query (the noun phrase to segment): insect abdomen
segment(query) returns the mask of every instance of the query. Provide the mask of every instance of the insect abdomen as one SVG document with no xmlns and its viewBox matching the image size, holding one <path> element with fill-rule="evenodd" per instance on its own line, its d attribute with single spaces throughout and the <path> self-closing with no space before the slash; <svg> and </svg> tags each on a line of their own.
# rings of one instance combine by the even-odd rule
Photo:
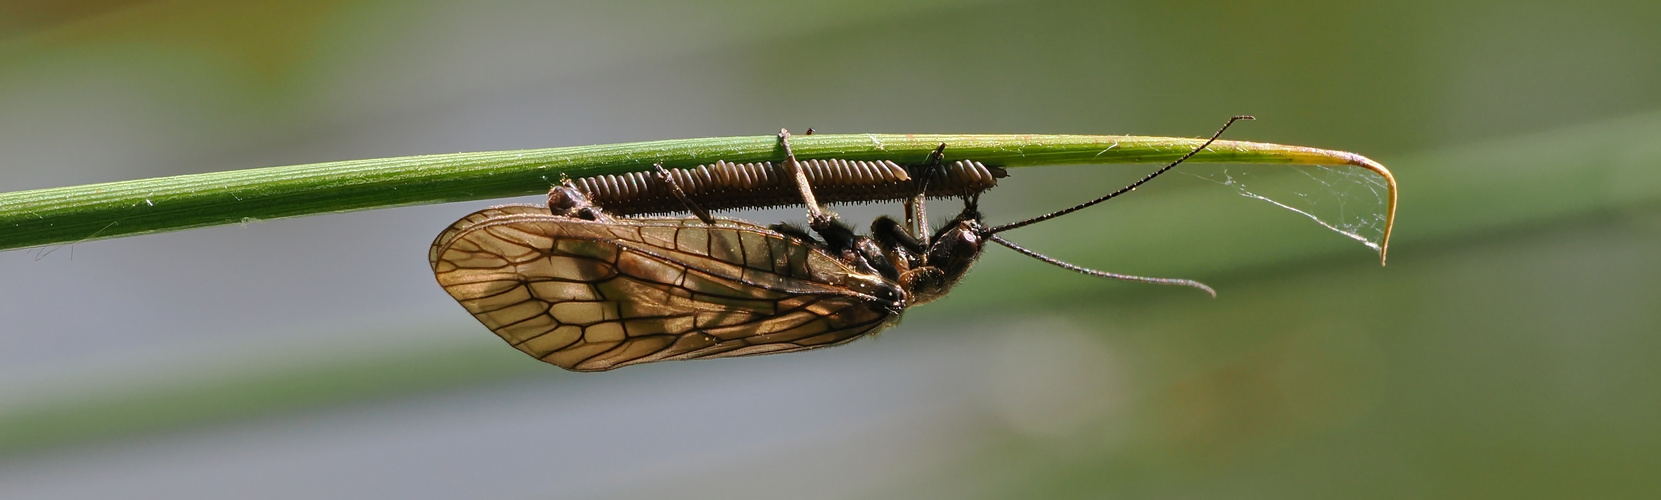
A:
<svg viewBox="0 0 1661 500">
<path fill-rule="evenodd" d="M 669 169 L 670 174 L 687 196 L 700 206 L 711 210 L 802 205 L 801 195 L 787 175 L 783 165 L 771 162 L 737 163 L 719 162 L 687 169 Z M 799 161 L 819 201 L 829 203 L 857 203 L 908 199 L 917 193 L 916 179 L 924 167 L 906 167 L 889 160 L 861 161 L 838 159 L 816 159 Z M 685 211 L 684 205 L 653 172 L 634 172 L 572 179 L 589 196 L 593 203 L 610 213 L 620 215 L 664 214 Z M 1003 167 L 989 167 L 974 161 L 960 160 L 941 167 L 927 185 L 928 197 L 954 197 L 986 191 L 996 185 L 996 179 L 1007 175 Z"/>
</svg>

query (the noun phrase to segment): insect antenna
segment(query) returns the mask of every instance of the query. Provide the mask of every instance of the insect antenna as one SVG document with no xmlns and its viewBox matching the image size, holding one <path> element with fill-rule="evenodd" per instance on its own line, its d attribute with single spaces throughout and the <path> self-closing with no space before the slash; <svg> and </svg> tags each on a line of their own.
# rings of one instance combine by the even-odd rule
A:
<svg viewBox="0 0 1661 500">
<path fill-rule="evenodd" d="M 995 234 L 1048 220 L 1080 210 L 1108 200 L 1131 191 L 1177 166 L 1211 145 L 1215 141 L 1235 122 L 1241 120 L 1251 120 L 1256 118 L 1247 115 L 1233 116 L 1204 143 L 1167 165 L 1126 186 L 1099 198 L 1064 209 L 1028 219 L 986 229 L 981 233 L 988 239 L 1028 256 L 1062 268 L 1092 276 L 1121 280 L 1164 285 L 1187 286 L 1199 289 L 1216 298 L 1215 290 L 1201 282 L 1185 279 L 1148 277 L 1093 270 L 1068 263 L 1020 246 Z"/>
<path fill-rule="evenodd" d="M 1233 116 L 1204 143 L 1173 162 L 1120 189 L 1099 198 L 1067 208 L 1021 221 L 997 226 L 988 230 L 986 234 L 993 234 L 1021 227 L 1051 219 L 1083 209 L 1108 200 L 1131 191 L 1177 166 L 1211 145 L 1216 140 L 1235 122 L 1241 120 L 1254 120 L 1254 117 L 1247 115 Z"/>
<path fill-rule="evenodd" d="M 1099 277 L 1121 280 L 1164 285 L 1186 286 L 1200 289 L 1215 298 L 1216 294 L 1215 290 L 1201 282 L 1185 279 L 1148 277 L 1122 274 L 1095 270 L 1064 262 L 1020 246 L 1008 240 L 996 235 L 988 235 L 989 239 L 1016 251 L 1044 262 L 1066 269 L 1088 275 Z"/>
</svg>

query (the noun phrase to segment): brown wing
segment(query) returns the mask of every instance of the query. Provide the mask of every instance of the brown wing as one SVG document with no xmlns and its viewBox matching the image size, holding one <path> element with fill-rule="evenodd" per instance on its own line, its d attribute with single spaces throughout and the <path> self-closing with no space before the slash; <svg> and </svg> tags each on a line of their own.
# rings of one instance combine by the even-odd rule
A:
<svg viewBox="0 0 1661 500">
<path fill-rule="evenodd" d="M 796 351 L 842 344 L 896 322 L 899 316 L 866 291 L 896 286 L 877 277 L 857 273 L 821 251 L 764 228 L 739 221 L 721 220 L 711 227 L 693 219 L 623 219 L 601 222 L 549 215 L 541 207 L 509 206 L 483 210 L 460 220 L 437 238 L 429 256 L 439 283 L 473 315 L 514 347 L 546 362 L 576 371 L 600 371 L 633 364 L 664 360 L 727 357 Z"/>
</svg>

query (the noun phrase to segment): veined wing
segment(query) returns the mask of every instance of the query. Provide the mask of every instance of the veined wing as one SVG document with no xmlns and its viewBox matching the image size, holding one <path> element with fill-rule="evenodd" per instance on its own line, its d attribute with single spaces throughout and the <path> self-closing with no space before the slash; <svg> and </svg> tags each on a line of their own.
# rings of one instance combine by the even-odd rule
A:
<svg viewBox="0 0 1661 500">
<path fill-rule="evenodd" d="M 546 362 L 576 371 L 599 371 L 651 361 L 741 356 L 796 351 L 842 344 L 898 321 L 898 315 L 881 296 L 898 288 L 878 277 L 856 272 L 825 253 L 760 226 L 726 219 L 709 226 L 695 219 L 623 219 L 601 222 L 551 215 L 543 207 L 527 206 L 496 207 L 471 214 L 444 231 L 435 241 L 429 256 L 438 282 L 474 316 L 516 348 Z"/>
</svg>

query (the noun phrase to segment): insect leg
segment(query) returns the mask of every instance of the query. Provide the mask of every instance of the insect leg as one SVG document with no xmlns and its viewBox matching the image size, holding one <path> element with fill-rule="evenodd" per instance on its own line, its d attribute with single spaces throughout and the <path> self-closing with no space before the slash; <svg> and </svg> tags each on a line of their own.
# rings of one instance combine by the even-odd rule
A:
<svg viewBox="0 0 1661 500">
<path fill-rule="evenodd" d="M 941 172 L 944 149 L 948 146 L 942 142 L 927 158 L 919 175 L 921 179 L 918 183 L 918 188 L 915 195 L 905 203 L 905 214 L 913 237 L 926 240 L 930 234 L 925 205 L 925 198 L 930 180 Z"/>
<path fill-rule="evenodd" d="M 669 171 L 664 168 L 661 163 L 653 163 L 656 170 L 657 178 L 668 186 L 671 192 L 684 206 L 689 211 L 706 224 L 713 224 L 714 220 L 709 213 L 690 199 L 681 188 L 678 183 L 672 176 Z"/>
<path fill-rule="evenodd" d="M 926 244 L 909 234 L 906 228 L 890 217 L 883 216 L 876 219 L 871 226 L 871 236 L 863 240 L 875 242 L 877 251 L 866 254 L 867 260 L 882 261 L 884 265 L 873 266 L 880 272 L 889 269 L 893 271 L 892 275 L 887 274 L 883 275 L 897 282 L 905 275 L 921 267 L 926 267 L 925 255 L 928 249 Z"/>
<path fill-rule="evenodd" d="M 916 238 L 925 240 L 929 238 L 929 226 L 927 219 L 925 196 L 921 194 L 917 194 L 906 200 L 903 206 L 907 230 Z"/>
<path fill-rule="evenodd" d="M 808 211 L 809 226 L 817 231 L 822 226 L 829 225 L 833 218 L 820 208 L 809 184 L 805 171 L 797 160 L 789 144 L 790 133 L 786 129 L 782 129 L 778 135 L 780 143 L 786 154 L 784 165 L 787 175 L 791 176 L 797 188 Z"/>
<path fill-rule="evenodd" d="M 795 225 L 781 222 L 768 226 L 768 228 L 783 235 L 788 236 L 815 247 L 824 248 L 825 246 L 811 235 L 807 230 Z"/>
<path fill-rule="evenodd" d="M 928 245 L 911 234 L 896 221 L 886 216 L 876 218 L 871 227 L 872 237 L 891 246 L 902 248 L 914 253 L 921 254 L 927 250 Z"/>
<path fill-rule="evenodd" d="M 880 247 L 870 238 L 858 235 L 853 228 L 822 209 L 818 204 L 804 170 L 796 158 L 788 142 L 789 130 L 781 129 L 779 138 L 786 155 L 784 163 L 786 174 L 792 177 L 808 210 L 809 227 L 824 239 L 826 249 L 845 263 L 863 271 L 873 272 L 892 277 L 897 275 L 897 271 L 883 258 Z"/>
</svg>

